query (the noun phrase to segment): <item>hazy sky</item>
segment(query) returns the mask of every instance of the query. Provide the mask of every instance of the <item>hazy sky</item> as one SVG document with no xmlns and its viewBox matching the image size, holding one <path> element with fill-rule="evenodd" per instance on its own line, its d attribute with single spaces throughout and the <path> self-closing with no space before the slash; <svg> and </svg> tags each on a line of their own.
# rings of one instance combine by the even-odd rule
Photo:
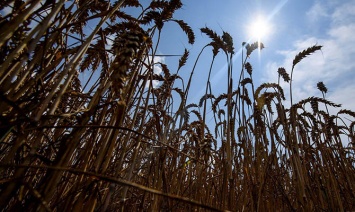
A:
<svg viewBox="0 0 355 212">
<path fill-rule="evenodd" d="M 164 29 L 161 43 L 160 54 L 182 54 L 184 46 L 191 51 L 189 63 L 181 72 L 182 76 L 184 71 L 189 74 L 197 55 L 204 45 L 211 41 L 206 35 L 200 33 L 199 29 L 206 26 L 212 29 L 221 35 L 223 31 L 229 32 L 233 37 L 236 50 L 233 67 L 235 76 L 239 76 L 241 64 L 241 55 L 239 51 L 242 41 L 247 41 L 251 39 L 247 28 L 260 17 L 268 21 L 270 27 L 269 34 L 262 41 L 266 47 L 259 56 L 257 52 L 252 54 L 250 61 L 253 65 L 255 82 L 257 86 L 264 82 L 277 82 L 277 67 L 285 67 L 289 74 L 292 66 L 292 61 L 297 53 L 315 44 L 324 46 L 322 50 L 308 57 L 296 66 L 293 79 L 294 102 L 310 96 L 322 97 L 316 86 L 317 82 L 323 81 L 328 88 L 327 98 L 337 103 L 341 103 L 344 107 L 355 111 L 355 35 L 355 0 L 271 0 L 267 1 L 233 0 L 185 0 L 183 8 L 174 15 L 175 19 L 183 19 L 194 29 L 196 36 L 196 43 L 192 46 L 187 43 L 187 39 L 175 23 L 167 24 Z M 197 66 L 196 75 L 193 79 L 193 92 L 190 96 L 190 101 L 197 103 L 199 99 L 204 93 L 204 87 L 206 83 L 208 69 L 212 58 L 210 48 L 202 55 L 202 59 Z M 225 92 L 227 72 L 225 68 L 226 59 L 224 55 L 220 54 L 215 63 L 212 75 L 213 76 L 212 87 L 215 96 Z M 178 58 L 165 58 L 167 62 L 173 63 Z M 284 84 L 285 93 L 288 93 L 288 85 Z"/>
</svg>

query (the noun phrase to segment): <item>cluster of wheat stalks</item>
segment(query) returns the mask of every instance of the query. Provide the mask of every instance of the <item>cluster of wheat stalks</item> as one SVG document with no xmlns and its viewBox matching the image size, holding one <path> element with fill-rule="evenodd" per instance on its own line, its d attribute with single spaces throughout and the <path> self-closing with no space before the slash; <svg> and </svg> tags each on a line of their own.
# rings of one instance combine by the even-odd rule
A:
<svg viewBox="0 0 355 212">
<path fill-rule="evenodd" d="M 296 103 L 292 103 L 292 76 L 295 66 L 305 57 L 322 48 L 314 45 L 295 56 L 290 74 L 283 68 L 278 68 L 279 78 L 278 83 L 264 83 L 256 88 L 253 82 L 253 67 L 247 60 L 254 50 L 262 48 L 262 44 L 244 44 L 245 58 L 239 79 L 233 79 L 231 62 L 234 52 L 232 36 L 225 32 L 220 36 L 207 27 L 200 30 L 213 40 L 203 48 L 201 52 L 212 47 L 211 67 L 206 85 L 206 93 L 197 104 L 186 104 L 190 86 L 194 81 L 195 67 L 184 67 L 190 53 L 186 49 L 174 70 L 155 59 L 161 33 L 165 24 L 176 22 L 186 34 L 189 43 L 194 44 L 195 34 L 184 21 L 174 19 L 172 14 L 183 6 L 179 0 L 165 1 L 154 1 L 145 8 L 136 0 L 111 2 L 94 0 L 58 1 L 33 1 L 3 0 L 0 4 L 0 11 L 11 8 L 11 13 L 0 16 L 0 209 L 7 211 L 208 211 L 275 211 L 336 211 L 355 210 L 354 112 L 344 109 L 332 116 L 327 108 L 341 106 L 324 99 L 327 89 L 323 83 L 317 83 L 323 98 L 311 97 Z M 227 92 L 218 96 L 213 94 L 210 84 L 210 77 L 215 57 L 225 54 L 228 65 Z M 285 96 L 280 84 L 280 79 L 290 83 L 292 107 L 284 108 Z M 212 108 L 215 125 L 206 124 L 206 112 Z M 136 8 L 141 13 L 135 17 L 124 12 L 126 7 Z M 181 68 L 192 73 L 187 80 L 179 75 Z M 163 74 L 156 75 L 153 68 L 159 64 Z M 153 86 L 152 80 L 160 81 L 160 86 Z M 95 23 L 95 27 L 89 30 L 88 23 Z M 185 86 L 176 87 L 176 80 Z"/>
</svg>

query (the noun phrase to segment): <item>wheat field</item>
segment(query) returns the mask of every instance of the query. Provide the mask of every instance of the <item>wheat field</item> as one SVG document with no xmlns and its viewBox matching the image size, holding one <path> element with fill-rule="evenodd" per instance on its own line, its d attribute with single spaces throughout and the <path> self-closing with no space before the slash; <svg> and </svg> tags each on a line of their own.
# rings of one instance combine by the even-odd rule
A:
<svg viewBox="0 0 355 212">
<path fill-rule="evenodd" d="M 219 34 L 206 26 L 199 31 L 210 39 L 197 58 L 189 58 L 189 51 L 184 48 L 176 66 L 169 66 L 158 60 L 156 55 L 164 24 L 176 23 L 186 35 L 187 42 L 194 45 L 195 33 L 185 21 L 174 19 L 174 13 L 182 7 L 181 0 L 153 1 L 145 8 L 136 0 L 111 2 L 106 0 L 48 1 L 34 0 L 30 1 L 4 0 L 0 2 L 0 11 L 10 7 L 11 13 L 0 16 L 0 207 L 1 211 L 350 211 L 355 209 L 355 136 L 354 131 L 355 113 L 326 99 L 327 88 L 322 81 L 317 84 L 320 97 L 310 97 L 294 103 L 292 96 L 292 79 L 298 63 L 321 50 L 322 46 L 314 45 L 295 55 L 292 67 L 279 67 L 276 82 L 253 83 L 253 66 L 248 59 L 265 46 L 261 43 L 245 43 L 241 70 L 231 66 L 231 62 L 235 53 L 232 36 L 226 32 Z M 191 85 L 197 83 L 194 74 L 199 71 L 196 66 L 203 51 L 212 51 L 211 66 L 205 86 L 205 92 L 198 103 L 186 104 Z M 225 94 L 214 93 L 210 85 L 213 63 L 217 55 L 223 55 L 228 65 L 227 88 Z M 130 6 L 142 12 L 135 16 L 123 12 Z M 290 95 L 286 96 L 280 82 L 287 82 Z M 211 109 L 214 124 L 206 124 Z M 187 78 L 180 76 L 180 70 L 190 73 Z M 155 65 L 162 69 L 161 75 L 154 72 Z M 187 60 L 195 61 L 193 67 L 186 66 Z M 337 108 L 337 113 L 331 115 L 329 108 Z M 291 100 L 291 106 L 285 107 L 286 98 Z M 239 77 L 234 79 L 232 72 L 240 72 Z M 88 29 L 88 23 L 95 23 L 94 28 Z"/>
</svg>

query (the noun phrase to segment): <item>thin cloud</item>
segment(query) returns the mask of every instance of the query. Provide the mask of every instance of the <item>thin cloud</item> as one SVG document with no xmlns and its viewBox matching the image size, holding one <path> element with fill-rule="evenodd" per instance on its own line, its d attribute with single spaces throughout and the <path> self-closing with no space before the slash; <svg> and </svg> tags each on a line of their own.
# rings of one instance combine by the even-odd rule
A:
<svg viewBox="0 0 355 212">
<path fill-rule="evenodd" d="M 351 0 L 353 1 L 348 1 L 348 2 L 336 8 L 332 14 L 332 16 L 331 14 L 333 24 L 339 24 L 337 23 L 346 24 L 352 23 L 354 22 L 355 10 L 355 0 Z"/>
<path fill-rule="evenodd" d="M 317 1 L 307 13 L 306 12 L 308 19 L 312 22 L 316 22 L 321 19 L 325 17 L 328 17 L 329 15 L 327 11 L 328 10 L 324 3 L 318 2 Z"/>
<path fill-rule="evenodd" d="M 285 67 L 289 74 L 294 57 L 301 51 L 316 44 L 323 46 L 322 51 L 309 56 L 296 65 L 293 76 L 293 93 L 294 103 L 310 96 L 322 96 L 316 85 L 318 81 L 323 81 L 328 88 L 327 98 L 332 101 L 343 105 L 345 109 L 355 110 L 355 101 L 351 96 L 355 88 L 354 81 L 355 75 L 354 71 L 355 67 L 355 49 L 353 45 L 355 42 L 355 36 L 353 36 L 355 32 L 355 5 L 353 1 L 348 3 L 338 6 L 329 11 L 329 14 L 336 19 L 328 28 L 325 35 L 317 35 L 305 37 L 300 40 L 295 41 L 292 48 L 278 52 L 283 58 L 280 63 L 271 62 L 267 64 L 267 71 L 263 78 L 267 81 L 277 81 L 277 67 Z M 327 17 L 322 14 L 325 10 L 319 8 L 316 3 L 307 14 L 312 14 L 316 17 L 315 11 L 319 12 L 317 18 Z M 289 93 L 289 84 L 282 83 L 285 93 Z"/>
</svg>

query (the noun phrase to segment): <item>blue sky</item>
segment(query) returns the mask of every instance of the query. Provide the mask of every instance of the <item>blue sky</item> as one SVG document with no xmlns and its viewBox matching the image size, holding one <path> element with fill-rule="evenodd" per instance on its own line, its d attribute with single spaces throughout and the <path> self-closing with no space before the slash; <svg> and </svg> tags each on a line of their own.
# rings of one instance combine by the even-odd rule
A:
<svg viewBox="0 0 355 212">
<path fill-rule="evenodd" d="M 182 54 L 184 47 L 190 50 L 189 62 L 180 73 L 187 76 L 190 72 L 197 55 L 204 45 L 211 41 L 208 37 L 200 33 L 199 29 L 206 26 L 212 29 L 221 35 L 224 30 L 233 36 L 236 52 L 240 49 L 241 43 L 250 40 L 247 28 L 260 16 L 265 17 L 271 26 L 270 34 L 262 40 L 266 47 L 260 54 L 253 53 L 250 60 L 254 69 L 253 75 L 256 85 L 265 82 L 277 82 L 277 67 L 285 67 L 289 74 L 292 66 L 292 61 L 297 53 L 315 44 L 324 46 L 322 51 L 308 57 L 296 66 L 294 73 L 293 88 L 294 103 L 310 96 L 322 96 L 316 87 L 317 82 L 323 81 L 328 89 L 327 99 L 342 104 L 346 109 L 355 110 L 355 64 L 355 0 L 302 0 L 296 1 L 289 0 L 249 1 L 241 0 L 237 1 L 229 0 L 220 1 L 214 0 L 203 1 L 199 0 L 189 1 L 185 0 L 183 8 L 175 13 L 174 19 L 182 19 L 192 27 L 196 35 L 196 43 L 192 46 L 187 43 L 187 39 L 182 31 L 173 23 L 167 24 L 163 30 L 163 38 L 159 50 L 161 54 Z M 206 82 L 208 69 L 212 56 L 210 48 L 202 55 L 202 59 L 198 64 L 189 98 L 191 102 L 198 103 L 199 98 L 204 94 L 204 87 Z M 221 54 L 217 57 L 212 74 L 212 87 L 214 96 L 226 92 L 226 82 L 227 72 L 225 68 L 226 58 Z M 233 64 L 235 76 L 239 76 L 241 61 L 241 55 L 237 53 Z M 168 64 L 174 64 L 179 58 L 164 58 Z M 286 93 L 288 93 L 288 84 L 283 84 Z"/>
</svg>

